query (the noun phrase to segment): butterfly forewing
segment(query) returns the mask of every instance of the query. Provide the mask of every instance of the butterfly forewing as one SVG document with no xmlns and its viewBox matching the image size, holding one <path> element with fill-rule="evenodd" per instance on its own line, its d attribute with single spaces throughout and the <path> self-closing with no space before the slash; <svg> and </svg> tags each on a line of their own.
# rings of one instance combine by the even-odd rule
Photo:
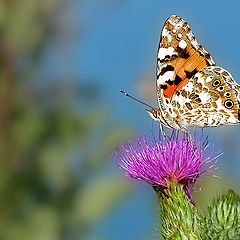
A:
<svg viewBox="0 0 240 240">
<path fill-rule="evenodd" d="M 208 66 L 215 65 L 215 64 L 209 53 L 199 44 L 198 44 L 187 23 L 182 19 L 176 16 L 171 16 L 165 23 L 162 31 L 161 36 L 158 53 L 157 64 L 157 82 L 158 94 L 162 95 L 166 98 L 170 98 L 186 84 L 193 75 L 200 71 Z M 162 98 L 159 95 L 158 98 Z"/>
</svg>

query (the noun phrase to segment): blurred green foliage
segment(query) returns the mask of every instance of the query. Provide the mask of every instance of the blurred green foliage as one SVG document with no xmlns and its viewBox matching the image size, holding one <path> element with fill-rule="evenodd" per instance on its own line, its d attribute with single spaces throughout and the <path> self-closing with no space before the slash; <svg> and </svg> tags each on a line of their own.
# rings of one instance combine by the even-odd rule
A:
<svg viewBox="0 0 240 240">
<path fill-rule="evenodd" d="M 89 227 L 102 217 L 126 195 L 130 188 L 129 184 L 119 181 L 119 177 L 113 174 L 100 174 L 109 161 L 113 145 L 117 144 L 131 134 L 129 127 L 110 124 L 110 127 L 105 127 L 110 113 L 105 105 L 100 106 L 95 102 L 95 107 L 88 110 L 79 111 L 79 106 L 74 108 L 73 97 L 63 98 L 59 103 L 51 105 L 55 93 L 39 94 L 49 88 L 38 83 L 42 76 L 37 76 L 38 64 L 48 45 L 52 41 L 55 31 L 53 22 L 55 17 L 62 14 L 67 1 L 48 0 L 2 0 L 0 4 L 0 27 L 1 31 L 0 48 L 0 167 L 0 239 L 9 240 L 21 240 L 88 239 L 86 234 Z M 32 87 L 37 83 L 37 87 Z"/>
</svg>

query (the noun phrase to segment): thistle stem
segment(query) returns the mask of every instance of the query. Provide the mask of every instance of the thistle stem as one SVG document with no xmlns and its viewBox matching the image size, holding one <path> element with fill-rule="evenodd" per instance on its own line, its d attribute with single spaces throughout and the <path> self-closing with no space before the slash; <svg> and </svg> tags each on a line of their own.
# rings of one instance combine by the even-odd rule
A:
<svg viewBox="0 0 240 240">
<path fill-rule="evenodd" d="M 161 231 L 161 235 L 166 239 L 172 240 L 177 239 L 188 239 L 195 240 L 200 239 L 200 217 L 196 209 L 193 204 L 189 200 L 184 190 L 182 185 L 175 182 L 176 183 L 169 183 L 169 187 L 165 188 L 154 188 L 157 193 L 160 205 Z"/>
</svg>

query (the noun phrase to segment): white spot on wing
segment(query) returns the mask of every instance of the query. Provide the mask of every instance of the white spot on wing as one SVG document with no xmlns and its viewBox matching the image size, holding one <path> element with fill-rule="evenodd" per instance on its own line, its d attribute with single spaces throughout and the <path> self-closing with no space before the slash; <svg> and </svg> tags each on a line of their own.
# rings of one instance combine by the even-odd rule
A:
<svg viewBox="0 0 240 240">
<path fill-rule="evenodd" d="M 172 40 L 172 35 L 169 34 L 168 37 L 168 42 L 170 43 Z"/>
<path fill-rule="evenodd" d="M 160 58 L 160 60 L 164 59 L 166 55 L 167 49 L 168 48 L 160 48 L 158 54 L 158 58 Z"/>
<path fill-rule="evenodd" d="M 167 73 L 166 71 L 162 77 L 165 78 L 166 82 L 168 80 L 172 80 L 174 76 L 174 71 L 167 71 Z"/>
<path fill-rule="evenodd" d="M 196 47 L 196 50 L 199 46 L 199 45 L 196 40 L 195 40 L 191 42 L 195 49 Z"/>
<path fill-rule="evenodd" d="M 185 49 L 187 45 L 186 41 L 182 40 L 179 42 L 179 47 L 183 49 Z"/>
<path fill-rule="evenodd" d="M 210 82 L 214 79 L 212 78 L 214 77 L 210 76 L 206 78 L 206 83 Z"/>
<path fill-rule="evenodd" d="M 220 98 L 216 101 L 217 107 L 219 109 L 223 109 L 222 103 Z"/>
<path fill-rule="evenodd" d="M 200 78 L 199 76 L 197 82 L 203 84 L 204 84 L 204 78 L 200 76 Z"/>
<path fill-rule="evenodd" d="M 205 83 L 204 78 L 201 73 L 197 72 L 194 76 L 194 78 L 197 77 L 197 83 L 200 83 L 204 85 Z"/>
<path fill-rule="evenodd" d="M 199 93 L 199 98 L 201 99 L 202 103 L 203 104 L 207 103 L 209 101 L 210 95 L 206 92 L 203 92 Z"/>
<path fill-rule="evenodd" d="M 171 20 L 173 19 L 170 19 L 168 20 L 171 25 L 175 26 L 177 24 L 173 21 Z"/>
<path fill-rule="evenodd" d="M 163 28 L 162 33 L 163 38 L 164 37 L 168 35 L 168 30 L 165 28 Z"/>
<path fill-rule="evenodd" d="M 163 85 L 163 81 L 162 76 L 159 76 L 157 80 L 157 85 L 159 88 L 162 83 Z"/>
<path fill-rule="evenodd" d="M 173 47 L 169 47 L 167 50 L 166 55 L 172 56 L 174 53 L 174 48 Z"/>
<path fill-rule="evenodd" d="M 193 82 L 190 81 L 182 88 L 188 92 L 192 92 L 193 90 Z"/>
<path fill-rule="evenodd" d="M 186 35 L 191 42 L 193 38 L 193 36 L 192 32 L 187 33 Z"/>
<path fill-rule="evenodd" d="M 165 72 L 162 76 L 158 76 L 160 77 L 157 79 L 157 85 L 159 86 L 169 80 L 172 80 L 174 76 L 174 71 L 169 71 Z"/>
<path fill-rule="evenodd" d="M 182 34 L 180 32 L 177 36 L 178 38 L 182 38 Z"/>
<path fill-rule="evenodd" d="M 176 29 L 178 29 L 182 27 L 184 23 L 185 22 L 181 19 L 175 26 Z"/>
</svg>

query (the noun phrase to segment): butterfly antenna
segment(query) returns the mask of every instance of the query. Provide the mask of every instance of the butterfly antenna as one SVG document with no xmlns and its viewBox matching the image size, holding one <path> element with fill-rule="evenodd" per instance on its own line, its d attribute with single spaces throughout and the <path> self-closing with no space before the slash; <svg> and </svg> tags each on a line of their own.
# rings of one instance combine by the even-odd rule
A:
<svg viewBox="0 0 240 240">
<path fill-rule="evenodd" d="M 151 109 L 155 109 L 154 108 L 146 103 L 139 100 L 125 92 L 121 90 L 119 91 L 124 94 L 126 96 L 144 105 L 151 108 Z"/>
</svg>

